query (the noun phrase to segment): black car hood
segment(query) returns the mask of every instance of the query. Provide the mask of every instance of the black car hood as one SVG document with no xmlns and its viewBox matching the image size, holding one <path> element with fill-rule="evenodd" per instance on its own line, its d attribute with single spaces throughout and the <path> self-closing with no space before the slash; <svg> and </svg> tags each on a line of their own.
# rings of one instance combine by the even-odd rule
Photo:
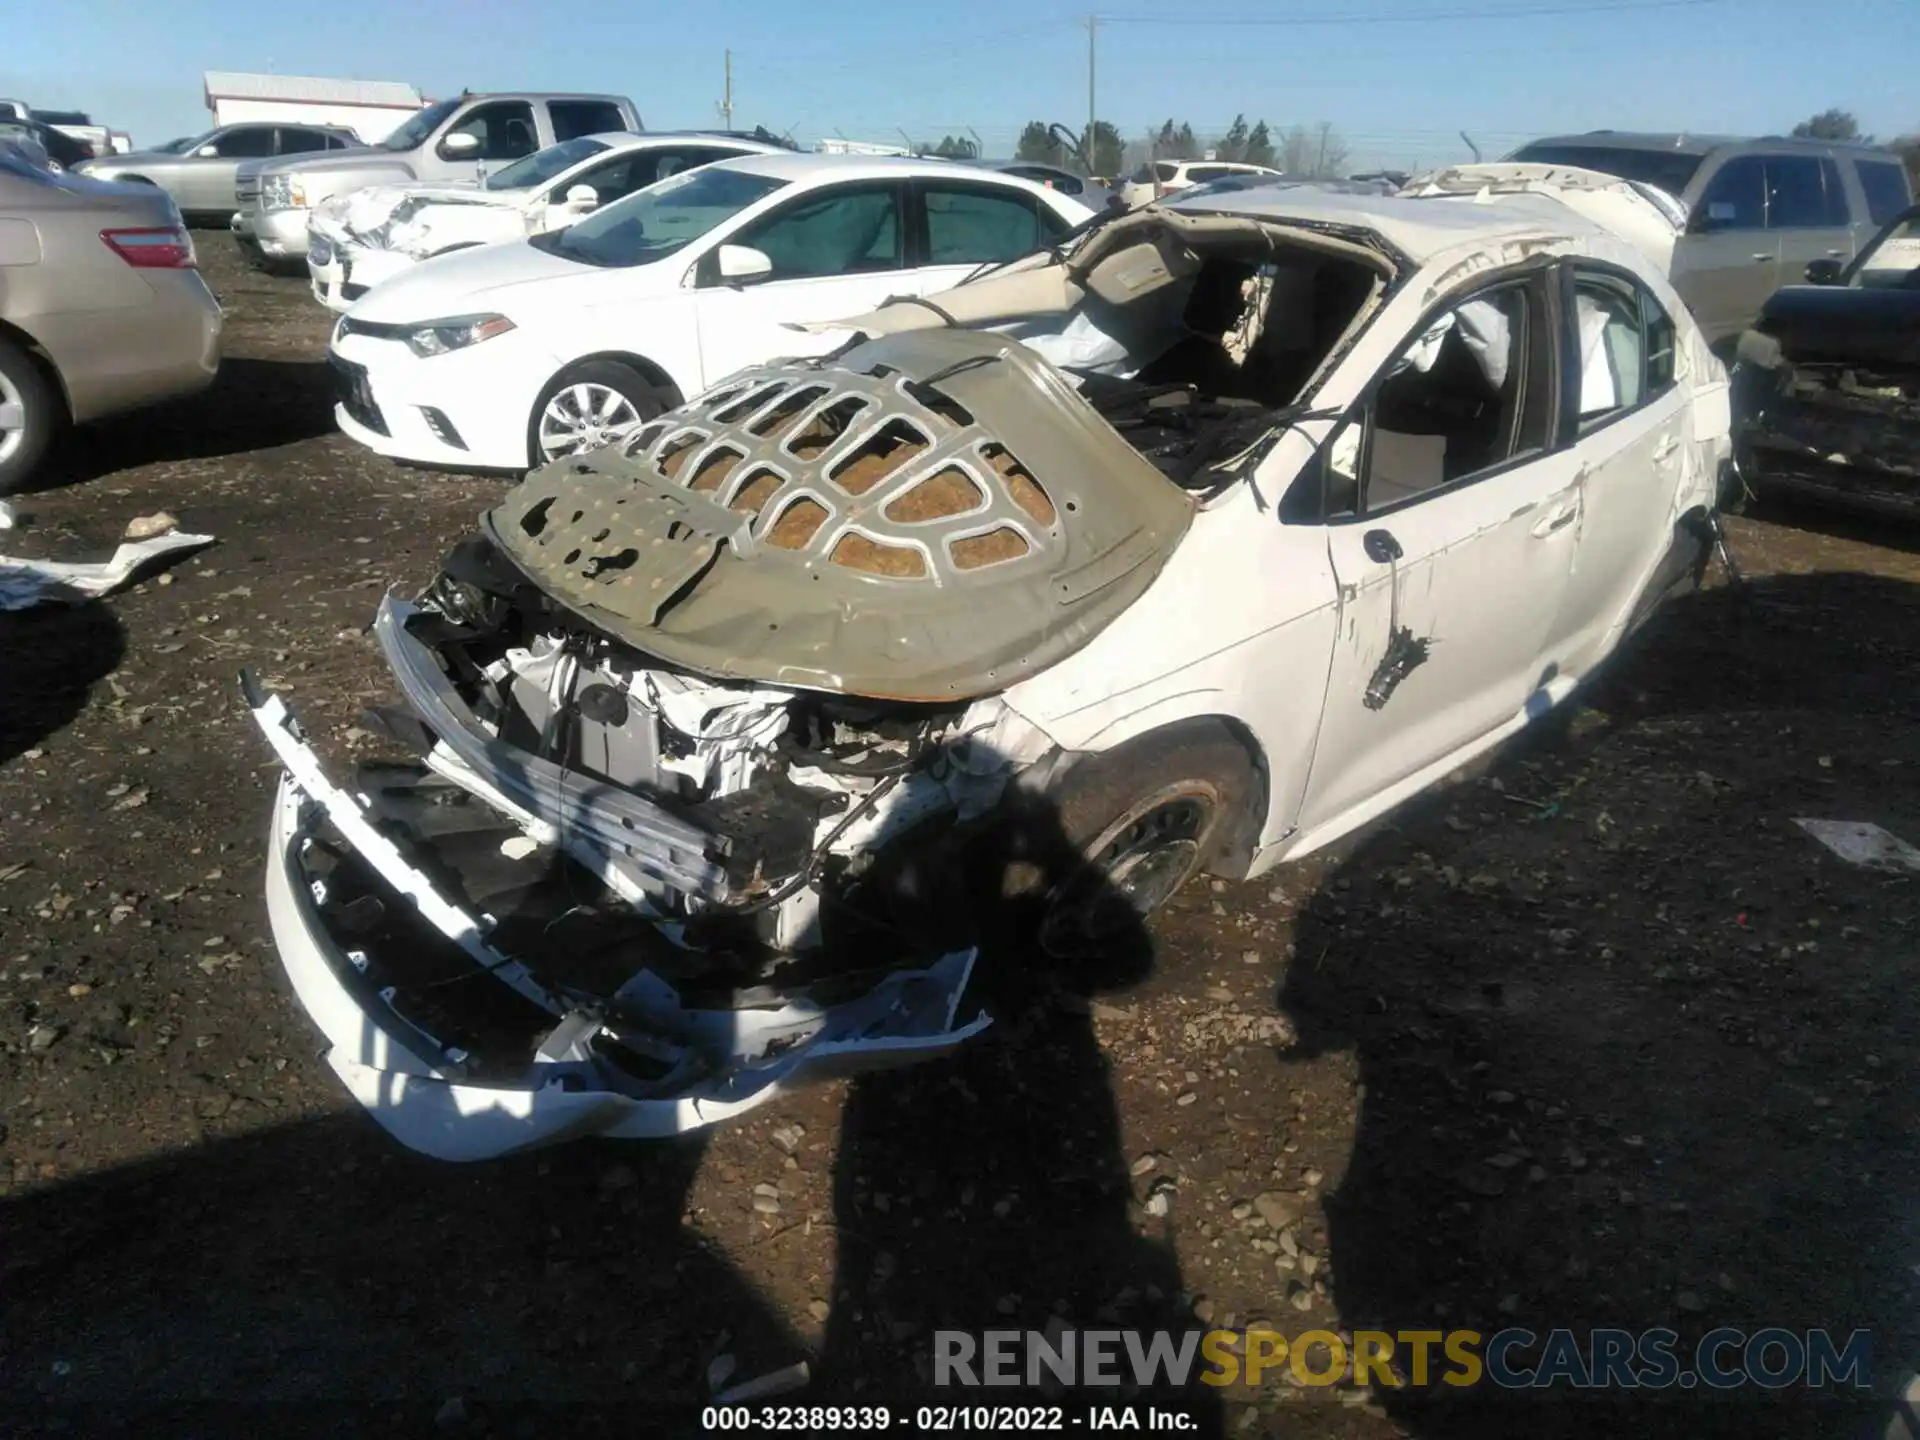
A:
<svg viewBox="0 0 1920 1440">
<path fill-rule="evenodd" d="M 1762 313 L 1760 329 L 1778 339 L 1787 358 L 1795 362 L 1858 362 L 1888 364 L 1920 364 L 1920 288 L 1800 285 L 1781 289 L 1768 301 Z"/>
</svg>

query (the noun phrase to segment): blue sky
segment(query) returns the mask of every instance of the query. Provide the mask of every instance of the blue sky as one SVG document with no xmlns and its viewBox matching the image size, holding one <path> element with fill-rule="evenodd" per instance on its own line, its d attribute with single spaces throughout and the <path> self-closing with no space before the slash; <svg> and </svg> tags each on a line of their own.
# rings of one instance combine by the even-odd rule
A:
<svg viewBox="0 0 1920 1440">
<path fill-rule="evenodd" d="M 431 94 L 503 88 L 568 88 L 628 93 L 655 129 L 717 123 L 724 49 L 733 48 L 736 124 L 884 141 L 977 131 L 990 155 L 1009 155 L 1021 122 L 1034 117 L 1080 126 L 1087 112 L 1085 13 L 1043 0 L 984 0 L 893 8 L 841 0 L 707 0 L 694 4 L 610 5 L 604 0 L 386 0 L 380 5 L 318 5 L 280 0 L 67 0 L 36 8 L 34 25 L 9 27 L 0 52 L 0 94 L 48 108 L 81 109 L 147 143 L 206 126 L 200 74 L 217 69 L 407 80 Z M 1147 8 L 1138 0 L 1110 0 L 1098 29 L 1098 110 L 1130 137 L 1171 115 L 1205 135 L 1224 130 L 1238 110 L 1276 125 L 1330 121 L 1349 138 L 1355 165 L 1407 165 L 1467 157 L 1456 132 L 1467 129 L 1491 158 L 1536 133 L 1608 127 L 1770 133 L 1833 104 L 1855 111 L 1866 130 L 1882 135 L 1920 130 L 1920 0 L 1217 0 Z"/>
</svg>

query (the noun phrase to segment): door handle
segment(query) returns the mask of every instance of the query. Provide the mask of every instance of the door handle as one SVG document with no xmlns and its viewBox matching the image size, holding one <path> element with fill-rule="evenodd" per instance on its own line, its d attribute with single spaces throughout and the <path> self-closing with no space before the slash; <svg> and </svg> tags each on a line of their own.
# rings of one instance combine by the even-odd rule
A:
<svg viewBox="0 0 1920 1440">
<path fill-rule="evenodd" d="M 1576 520 L 1580 512 L 1580 504 L 1577 500 L 1537 523 L 1532 529 L 1531 534 L 1536 538 L 1544 538 L 1561 530 Z"/>
<path fill-rule="evenodd" d="M 1675 452 L 1679 447 L 1679 440 L 1677 436 L 1669 434 L 1662 437 L 1651 457 L 1657 463 L 1664 460 Z"/>
<path fill-rule="evenodd" d="M 1777 256 L 1767 253 L 1757 253 L 1752 256 L 1753 260 L 1758 263 L 1766 263 L 1776 260 Z"/>
<path fill-rule="evenodd" d="M 1839 248 L 1831 248 L 1825 252 L 1828 257 L 1835 258 L 1841 258 L 1845 253 L 1843 249 Z"/>
<path fill-rule="evenodd" d="M 1390 564 L 1403 557 L 1404 552 L 1398 541 L 1390 532 L 1383 529 L 1375 529 L 1367 532 L 1363 537 L 1363 549 L 1368 558 L 1379 564 Z"/>
</svg>

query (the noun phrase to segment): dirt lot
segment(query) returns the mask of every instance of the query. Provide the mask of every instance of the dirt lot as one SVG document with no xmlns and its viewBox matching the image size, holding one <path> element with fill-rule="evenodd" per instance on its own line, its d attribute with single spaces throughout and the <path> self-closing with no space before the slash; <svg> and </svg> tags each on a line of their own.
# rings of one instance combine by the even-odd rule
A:
<svg viewBox="0 0 1920 1440">
<path fill-rule="evenodd" d="M 364 625 L 383 586 L 420 584 L 500 483 L 391 467 L 332 431 L 321 312 L 296 282 L 251 275 L 208 233 L 204 263 L 229 312 L 227 370 L 210 396 L 82 436 L 8 548 L 70 555 L 104 551 L 131 517 L 165 507 L 221 544 L 103 605 L 0 618 L 0 1405 L 13 1432 L 134 1422 L 143 1430 L 530 1434 L 580 1432 L 693 1428 L 716 1356 L 742 1379 L 806 1358 L 813 1398 L 920 1403 L 932 1329 L 1271 1322 L 1282 1330 L 1670 1326 L 1688 1340 L 1718 1326 L 1869 1329 L 1881 1389 L 1920 1362 L 1914 884 L 1839 863 L 1791 824 L 1796 816 L 1871 820 L 1920 841 L 1920 545 L 1806 513 L 1736 521 L 1736 553 L 1760 581 L 1744 608 L 1719 587 L 1674 605 L 1566 721 L 1327 859 L 1239 886 L 1196 884 L 1152 927 L 1152 976 L 1083 999 L 1016 957 L 1000 957 L 998 1025 L 952 1063 L 811 1091 L 685 1145 L 573 1147 L 505 1163 L 451 1168 L 402 1153 L 342 1095 L 273 958 L 259 891 L 272 765 L 240 707 L 234 673 L 251 665 L 290 695 L 336 760 L 373 743 L 350 727 L 385 687 Z M 1617 1398 L 1302 1388 L 1277 1375 L 1259 1389 L 1178 1398 L 1206 1427 L 1237 1435 L 1835 1435 L 1872 1416 L 1871 1403 L 1794 1390 Z M 791 1156 L 771 1135 L 805 1127 Z"/>
</svg>

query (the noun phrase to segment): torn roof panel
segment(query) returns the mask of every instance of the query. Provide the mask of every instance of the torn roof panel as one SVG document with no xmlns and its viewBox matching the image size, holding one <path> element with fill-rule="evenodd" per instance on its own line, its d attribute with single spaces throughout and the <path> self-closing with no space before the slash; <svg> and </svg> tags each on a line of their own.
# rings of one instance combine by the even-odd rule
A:
<svg viewBox="0 0 1920 1440">
<path fill-rule="evenodd" d="M 740 373 L 706 396 L 646 426 L 627 446 L 574 457 L 534 473 L 484 521 L 490 537 L 540 588 L 606 632 L 659 657 L 709 675 L 902 699 L 953 700 L 1002 689 L 1075 651 L 1141 594 L 1186 530 L 1194 506 L 1081 399 L 1063 375 L 1016 340 L 942 329 L 859 343 L 832 360 L 769 365 Z"/>
<path fill-rule="evenodd" d="M 1518 203 L 1483 208 L 1437 205 L 1423 199 L 1397 195 L 1353 194 L 1299 187 L 1274 186 L 1161 202 L 1160 208 L 1192 214 L 1221 213 L 1375 234 L 1406 257 L 1420 264 L 1470 241 L 1565 237 L 1590 231 L 1593 227 L 1563 207 L 1541 197 L 1513 196 Z"/>
</svg>

